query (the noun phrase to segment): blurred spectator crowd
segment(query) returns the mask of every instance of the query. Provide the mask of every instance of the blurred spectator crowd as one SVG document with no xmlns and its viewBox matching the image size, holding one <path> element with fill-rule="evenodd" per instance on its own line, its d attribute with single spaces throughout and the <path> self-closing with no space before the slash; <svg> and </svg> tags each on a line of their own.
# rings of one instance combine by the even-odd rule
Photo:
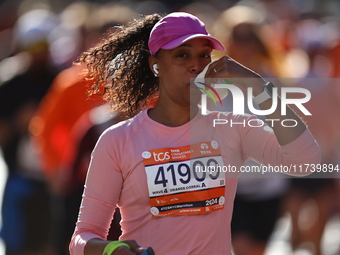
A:
<svg viewBox="0 0 340 255">
<path fill-rule="evenodd" d="M 91 150 L 103 129 L 125 118 L 116 112 L 111 112 L 99 97 L 86 95 L 87 88 L 92 85 L 81 75 L 82 66 L 72 66 L 78 56 L 96 43 L 107 29 L 123 24 L 136 17 L 157 12 L 163 14 L 175 11 L 184 11 L 194 14 L 204 21 L 209 31 L 226 45 L 226 52 L 214 54 L 214 59 L 226 54 L 259 73 L 264 77 L 285 79 L 292 82 L 282 82 L 283 86 L 303 86 L 312 92 L 312 98 L 307 107 L 312 114 L 305 119 L 321 148 L 324 164 L 340 165 L 340 125 L 340 88 L 337 82 L 340 75 L 340 0 L 254 0 L 250 1 L 222 0 L 200 0 L 132 1 L 0 0 L 0 150 L 5 162 L 8 176 L 4 190 L 0 236 L 6 247 L 6 255 L 39 254 L 62 255 L 68 254 L 68 244 L 75 225 Z M 286 214 L 290 215 L 292 229 L 290 237 L 291 254 L 302 248 L 314 255 L 326 255 L 321 245 L 326 223 L 340 212 L 340 182 L 336 174 L 329 178 L 289 179 L 241 180 L 235 205 L 236 215 L 232 226 L 233 242 L 235 255 L 259 255 L 264 254 L 278 219 Z M 108 237 L 114 239 L 120 235 L 118 210 Z M 333 255 L 340 255 L 340 246 L 329 249 Z"/>
</svg>

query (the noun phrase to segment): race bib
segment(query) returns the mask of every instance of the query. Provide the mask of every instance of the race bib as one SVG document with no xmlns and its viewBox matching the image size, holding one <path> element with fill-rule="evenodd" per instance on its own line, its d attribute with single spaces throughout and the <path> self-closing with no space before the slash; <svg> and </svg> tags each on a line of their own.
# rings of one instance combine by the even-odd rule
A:
<svg viewBox="0 0 340 255">
<path fill-rule="evenodd" d="M 147 182 L 151 206 L 150 211 L 154 217 L 180 215 L 187 215 L 209 213 L 218 210 L 223 209 L 225 200 L 224 196 L 225 192 L 225 173 L 220 170 L 223 165 L 221 154 L 216 141 L 204 142 L 176 148 L 163 148 L 142 152 L 147 178 Z"/>
</svg>

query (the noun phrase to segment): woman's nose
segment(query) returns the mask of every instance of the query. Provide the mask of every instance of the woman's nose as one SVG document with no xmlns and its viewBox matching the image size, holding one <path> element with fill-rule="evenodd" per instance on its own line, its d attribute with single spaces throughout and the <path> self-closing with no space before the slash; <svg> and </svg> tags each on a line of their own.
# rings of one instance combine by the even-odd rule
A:
<svg viewBox="0 0 340 255">
<path fill-rule="evenodd" d="M 196 58 L 192 59 L 192 60 L 190 68 L 190 72 L 197 74 L 198 74 L 203 71 L 203 70 L 207 63 L 205 62 L 207 61 L 203 61 L 201 57 L 201 59 L 199 58 Z"/>
</svg>

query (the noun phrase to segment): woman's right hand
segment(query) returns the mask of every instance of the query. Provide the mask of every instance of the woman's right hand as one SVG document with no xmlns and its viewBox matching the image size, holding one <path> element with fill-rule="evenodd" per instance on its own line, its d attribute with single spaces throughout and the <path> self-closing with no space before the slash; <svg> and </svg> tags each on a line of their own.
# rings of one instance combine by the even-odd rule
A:
<svg viewBox="0 0 340 255">
<path fill-rule="evenodd" d="M 111 241 L 101 240 L 103 239 L 97 238 L 93 238 L 86 243 L 84 250 L 84 255 L 102 255 L 105 248 Z M 136 241 L 134 240 L 122 240 L 121 243 L 125 243 L 130 246 L 128 247 L 124 245 L 117 248 L 114 251 L 111 255 L 131 255 L 142 254 L 146 249 L 138 245 Z"/>
<path fill-rule="evenodd" d="M 138 245 L 136 241 L 134 240 L 123 240 L 125 241 L 120 241 L 120 242 L 128 244 L 131 247 L 129 248 L 126 246 L 121 246 L 116 249 L 112 254 L 113 255 L 132 255 L 139 254 L 143 253 L 146 249 Z"/>
</svg>

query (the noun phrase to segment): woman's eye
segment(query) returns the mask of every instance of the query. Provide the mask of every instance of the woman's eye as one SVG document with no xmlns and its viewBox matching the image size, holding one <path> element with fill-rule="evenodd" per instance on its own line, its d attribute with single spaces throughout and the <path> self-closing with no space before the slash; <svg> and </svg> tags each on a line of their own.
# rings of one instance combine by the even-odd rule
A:
<svg viewBox="0 0 340 255">
<path fill-rule="evenodd" d="M 187 57 L 187 54 L 183 53 L 181 53 L 177 55 L 178 57 L 183 58 Z"/>
<path fill-rule="evenodd" d="M 204 58 L 210 58 L 211 57 L 210 54 L 202 54 L 201 56 Z"/>
</svg>

